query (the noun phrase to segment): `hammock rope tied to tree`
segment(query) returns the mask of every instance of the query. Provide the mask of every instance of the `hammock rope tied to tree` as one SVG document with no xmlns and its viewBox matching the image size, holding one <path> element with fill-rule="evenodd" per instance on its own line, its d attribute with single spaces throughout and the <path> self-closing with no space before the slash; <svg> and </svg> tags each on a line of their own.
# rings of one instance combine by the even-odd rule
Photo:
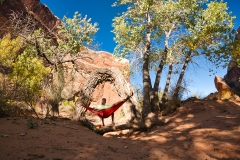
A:
<svg viewBox="0 0 240 160">
<path fill-rule="evenodd" d="M 110 108 L 102 109 L 98 110 L 100 109 L 96 109 L 86 106 L 81 106 L 88 110 L 95 114 L 96 115 L 97 115 L 102 118 L 108 118 L 110 116 L 119 108 L 128 100 L 129 100 L 131 96 L 127 97 L 127 98 L 112 106 Z"/>
</svg>

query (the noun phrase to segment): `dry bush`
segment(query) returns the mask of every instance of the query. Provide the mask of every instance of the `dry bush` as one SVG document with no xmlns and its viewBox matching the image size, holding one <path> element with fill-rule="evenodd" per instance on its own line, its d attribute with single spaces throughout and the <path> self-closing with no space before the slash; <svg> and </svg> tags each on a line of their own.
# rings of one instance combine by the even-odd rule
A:
<svg viewBox="0 0 240 160">
<path fill-rule="evenodd" d="M 177 108 L 180 107 L 181 101 L 178 99 L 174 99 L 167 101 L 165 105 L 165 109 L 163 110 L 162 111 L 162 115 L 165 116 L 170 114 L 176 111 Z"/>
</svg>

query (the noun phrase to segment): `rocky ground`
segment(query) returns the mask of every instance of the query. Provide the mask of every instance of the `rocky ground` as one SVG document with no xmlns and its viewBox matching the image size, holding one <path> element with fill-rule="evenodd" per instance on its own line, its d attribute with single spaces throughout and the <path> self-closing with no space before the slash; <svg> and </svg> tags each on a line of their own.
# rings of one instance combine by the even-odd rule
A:
<svg viewBox="0 0 240 160">
<path fill-rule="evenodd" d="M 168 123 L 163 126 L 155 126 L 147 132 L 137 132 L 131 133 L 127 130 L 108 133 L 103 136 L 94 133 L 90 130 L 79 123 L 65 119 L 58 119 L 38 120 L 27 117 L 8 117 L 0 118 L 0 159 L 5 160 L 33 160 L 37 159 L 50 160 L 70 160 L 79 159 L 118 160 L 127 159 L 131 160 L 135 159 L 168 160 L 206 160 L 225 159 L 231 160 L 240 159 L 240 103 L 232 101 L 212 100 L 190 100 L 182 105 L 173 115 L 164 117 Z M 106 125 L 110 124 L 110 118 L 106 120 Z M 30 130 L 26 124 L 36 128 Z M 101 124 L 101 120 L 97 120 L 96 125 Z"/>
</svg>

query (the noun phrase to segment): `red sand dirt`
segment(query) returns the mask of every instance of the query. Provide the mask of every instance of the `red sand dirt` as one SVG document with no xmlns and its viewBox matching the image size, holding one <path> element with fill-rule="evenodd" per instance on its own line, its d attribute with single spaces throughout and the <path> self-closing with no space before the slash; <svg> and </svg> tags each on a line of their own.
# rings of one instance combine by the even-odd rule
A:
<svg viewBox="0 0 240 160">
<path fill-rule="evenodd" d="M 216 160 L 220 159 L 231 160 L 235 160 L 240 159 L 240 103 L 232 101 L 210 100 L 196 100 L 190 101 L 184 104 L 171 116 L 164 117 L 168 123 L 163 126 L 156 126 L 150 129 L 149 132 L 136 132 L 132 133 L 127 130 L 107 133 L 102 136 L 95 133 L 83 126 L 78 122 L 65 119 L 49 119 L 45 120 L 39 119 L 32 119 L 32 121 L 37 123 L 38 127 L 29 130 L 27 124 L 31 117 L 8 117 L 0 118 L 0 160 L 77 160 L 81 159 L 96 160 L 94 159 L 103 160 L 137 160 L 141 159 L 162 160 Z M 110 119 L 107 119 L 105 125 L 110 124 Z M 101 124 L 100 119 L 97 123 Z"/>
</svg>

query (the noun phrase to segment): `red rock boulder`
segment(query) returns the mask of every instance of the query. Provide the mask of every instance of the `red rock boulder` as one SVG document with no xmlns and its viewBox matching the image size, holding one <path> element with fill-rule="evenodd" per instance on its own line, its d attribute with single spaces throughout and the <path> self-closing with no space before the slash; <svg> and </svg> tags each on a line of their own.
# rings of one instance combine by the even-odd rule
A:
<svg viewBox="0 0 240 160">
<path fill-rule="evenodd" d="M 218 97 L 222 99 L 229 99 L 233 94 L 232 90 L 227 84 L 224 80 L 224 79 L 218 76 L 215 76 L 214 82 L 215 84 L 215 86 L 218 91 Z"/>
</svg>

